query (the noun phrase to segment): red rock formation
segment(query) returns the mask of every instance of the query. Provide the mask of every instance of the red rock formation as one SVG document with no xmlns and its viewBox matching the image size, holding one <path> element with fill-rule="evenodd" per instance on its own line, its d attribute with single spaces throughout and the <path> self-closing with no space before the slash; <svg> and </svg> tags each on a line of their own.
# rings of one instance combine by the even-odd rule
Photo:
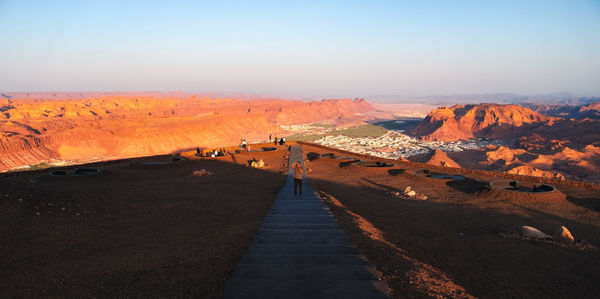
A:
<svg viewBox="0 0 600 299">
<path fill-rule="evenodd" d="M 523 166 L 518 166 L 511 169 L 506 172 L 512 174 L 531 176 L 543 177 L 548 178 L 564 180 L 565 178 L 564 174 L 557 171 L 546 171 L 538 169 L 532 166 L 526 165 L 521 165 Z"/>
<path fill-rule="evenodd" d="M 448 156 L 445 152 L 438 149 L 436 149 L 433 153 L 431 157 L 429 159 L 425 164 L 447 167 L 460 168 L 461 166 L 449 157 Z"/>
<path fill-rule="evenodd" d="M 351 100 L 347 99 L 306 102 L 275 99 L 250 101 L 193 96 L 185 98 L 173 97 L 121 96 L 114 95 L 79 99 L 37 99 L 31 98 L 3 100 L 0 104 L 0 170 L 38 163 L 51 159 L 84 161 L 89 160 L 121 158 L 170 153 L 195 147 L 209 147 L 227 144 L 237 144 L 242 137 L 250 141 L 267 140 L 269 133 L 278 134 L 284 133 L 279 125 L 284 125 L 325 121 L 360 119 L 360 112 L 372 110 L 371 105 L 362 99 Z"/>
<path fill-rule="evenodd" d="M 423 122 L 413 129 L 410 133 L 419 137 L 424 140 L 443 141 L 453 141 L 477 137 L 482 137 L 498 139 L 523 135 L 526 131 L 538 126 L 551 124 L 556 118 L 549 117 L 517 105 L 482 104 L 478 105 L 456 105 L 452 107 L 441 107 L 430 112 Z"/>
<path fill-rule="evenodd" d="M 545 116 L 521 106 L 513 105 L 483 104 L 479 105 L 459 105 L 448 108 L 444 107 L 433 110 L 421 124 L 410 132 L 426 140 L 452 141 L 474 137 L 480 137 L 505 140 L 509 144 L 516 140 L 513 148 L 503 146 L 496 148 L 492 147 L 477 151 L 472 151 L 462 154 L 454 154 L 453 157 L 462 165 L 466 166 L 526 175 L 560 178 L 576 178 L 591 181 L 600 181 L 600 120 L 594 119 L 563 119 Z M 596 109 L 593 103 L 584 109 Z"/>
</svg>

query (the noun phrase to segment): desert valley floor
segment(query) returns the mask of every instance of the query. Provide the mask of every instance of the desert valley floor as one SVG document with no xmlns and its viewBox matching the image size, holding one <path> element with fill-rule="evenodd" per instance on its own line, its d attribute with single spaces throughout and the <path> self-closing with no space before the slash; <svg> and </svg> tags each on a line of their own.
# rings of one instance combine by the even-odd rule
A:
<svg viewBox="0 0 600 299">
<path fill-rule="evenodd" d="M 142 163 L 150 161 L 170 161 L 170 157 L 152 157 L 91 164 L 101 170 L 98 174 L 82 176 L 49 176 L 49 170 L 2 174 L 0 181 L 0 292 L 1 297 L 190 297 L 217 298 L 223 294 L 226 280 L 236 266 L 285 181 L 289 153 L 288 146 L 280 146 L 274 151 L 233 153 L 224 157 L 200 158 L 185 152 L 183 161 L 171 163 Z M 322 157 L 305 161 L 308 180 L 321 199 L 327 203 L 341 226 L 388 284 L 394 297 L 521 297 L 536 298 L 557 297 L 591 298 L 600 295 L 600 252 L 596 249 L 600 244 L 600 185 L 565 181 L 550 181 L 558 192 L 533 194 L 495 190 L 484 183 L 504 179 L 517 179 L 524 185 L 536 183 L 543 179 L 463 169 L 446 169 L 413 162 L 394 161 L 354 154 L 304 143 L 302 152 L 323 154 L 396 164 L 392 167 L 365 167 L 355 164 L 339 165 L 347 160 Z M 525 224 L 550 234 L 559 226 L 567 227 L 581 246 L 563 246 L 554 242 L 525 240 L 509 236 Z M 471 180 L 438 180 L 417 175 L 413 172 L 422 166 L 437 171 L 468 176 Z M 399 196 L 408 186 L 427 200 L 413 200 Z M 254 159 L 264 161 L 266 166 L 260 170 L 246 166 Z M 212 172 L 211 176 L 192 176 L 192 172 L 203 169 Z"/>
</svg>

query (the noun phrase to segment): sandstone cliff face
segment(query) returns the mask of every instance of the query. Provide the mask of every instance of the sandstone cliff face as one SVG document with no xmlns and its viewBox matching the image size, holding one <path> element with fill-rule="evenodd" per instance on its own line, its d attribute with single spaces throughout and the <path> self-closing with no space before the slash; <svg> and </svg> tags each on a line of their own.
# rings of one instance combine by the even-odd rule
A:
<svg viewBox="0 0 600 299">
<path fill-rule="evenodd" d="M 567 178 L 594 181 L 600 181 L 600 120 L 590 118 L 581 120 L 557 118 L 543 115 L 523 107 L 514 105 L 482 104 L 480 105 L 457 105 L 449 108 L 443 107 L 433 110 L 411 133 L 425 140 L 450 141 L 475 137 L 480 137 L 505 140 L 510 147 L 504 146 L 465 153 L 451 154 L 459 164 L 471 167 L 527 175 L 549 177 L 561 179 Z M 594 109 L 594 103 L 580 109 Z"/>
<path fill-rule="evenodd" d="M 552 123 L 556 118 L 546 116 L 523 107 L 516 105 L 484 104 L 478 105 L 456 105 L 452 107 L 441 107 L 430 112 L 421 124 L 414 128 L 410 133 L 419 137 L 424 140 L 441 141 L 453 141 L 477 137 L 483 137 L 497 139 L 513 138 L 522 135 L 528 130 L 535 127 Z"/>
<path fill-rule="evenodd" d="M 270 133 L 280 134 L 284 133 L 279 125 L 354 119 L 362 111 L 372 110 L 370 104 L 363 100 L 326 100 L 318 102 L 287 101 L 278 99 L 249 101 L 192 96 L 188 98 L 135 96 L 104 96 L 82 99 L 36 99 L 30 98 L 5 100 L 0 106 L 0 170 L 39 163 L 50 159 L 84 161 L 92 159 L 110 159 L 169 153 L 196 147 L 208 147 L 237 144 L 242 137 L 250 141 L 266 140 Z"/>
</svg>

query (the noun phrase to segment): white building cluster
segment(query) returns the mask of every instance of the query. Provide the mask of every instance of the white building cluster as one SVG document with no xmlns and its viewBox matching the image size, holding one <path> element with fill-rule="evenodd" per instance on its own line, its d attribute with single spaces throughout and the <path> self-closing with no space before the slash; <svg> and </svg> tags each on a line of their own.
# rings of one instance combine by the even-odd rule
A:
<svg viewBox="0 0 600 299">
<path fill-rule="evenodd" d="M 372 137 L 358 138 L 341 135 L 335 136 L 327 136 L 314 141 L 314 143 L 353 152 L 391 159 L 405 158 L 422 154 L 426 154 L 437 149 L 447 152 L 456 152 L 484 148 L 490 145 L 498 146 L 503 144 L 497 140 L 490 140 L 479 138 L 452 142 L 430 141 L 422 141 L 404 134 L 398 131 L 391 130 L 380 137 Z"/>
</svg>

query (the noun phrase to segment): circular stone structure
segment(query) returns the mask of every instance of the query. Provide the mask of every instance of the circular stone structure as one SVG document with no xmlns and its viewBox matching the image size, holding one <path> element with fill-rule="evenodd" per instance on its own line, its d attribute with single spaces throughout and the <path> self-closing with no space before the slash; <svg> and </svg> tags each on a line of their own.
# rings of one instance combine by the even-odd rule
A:
<svg viewBox="0 0 600 299">
<path fill-rule="evenodd" d="M 376 162 L 366 161 L 361 161 L 356 163 L 356 165 L 363 167 L 392 167 L 396 165 L 393 163 L 389 163 L 377 161 Z"/>
<path fill-rule="evenodd" d="M 73 171 L 62 170 L 58 170 L 50 172 L 51 177 L 52 176 L 59 176 L 63 177 L 70 176 L 81 176 L 97 174 L 101 171 L 97 168 L 78 168 Z"/>
<path fill-rule="evenodd" d="M 414 171 L 414 174 L 421 176 L 430 178 L 434 179 L 447 180 L 464 180 L 468 179 L 468 178 L 461 175 L 453 175 L 440 173 L 432 172 L 428 169 L 422 168 Z"/>
<path fill-rule="evenodd" d="M 319 154 L 315 152 L 310 152 L 306 154 L 306 158 L 310 161 L 312 161 L 320 158 L 320 154 Z"/>
<path fill-rule="evenodd" d="M 521 185 L 519 181 L 513 180 L 499 180 L 490 183 L 490 186 L 495 189 L 504 190 L 514 192 L 539 193 L 545 193 L 557 191 L 554 187 L 548 184 L 542 183 L 530 185 Z"/>
</svg>

